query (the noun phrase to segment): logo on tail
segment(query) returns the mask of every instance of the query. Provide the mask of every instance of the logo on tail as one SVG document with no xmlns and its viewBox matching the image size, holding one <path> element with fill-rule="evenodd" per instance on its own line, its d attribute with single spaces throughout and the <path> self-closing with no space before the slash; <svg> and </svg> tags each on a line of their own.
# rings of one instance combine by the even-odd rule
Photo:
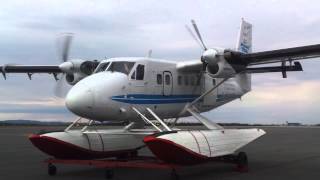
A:
<svg viewBox="0 0 320 180">
<path fill-rule="evenodd" d="M 252 25 L 244 20 L 245 19 L 242 19 L 239 34 L 238 41 L 236 49 L 241 52 L 245 53 L 249 53 L 252 52 Z"/>
</svg>

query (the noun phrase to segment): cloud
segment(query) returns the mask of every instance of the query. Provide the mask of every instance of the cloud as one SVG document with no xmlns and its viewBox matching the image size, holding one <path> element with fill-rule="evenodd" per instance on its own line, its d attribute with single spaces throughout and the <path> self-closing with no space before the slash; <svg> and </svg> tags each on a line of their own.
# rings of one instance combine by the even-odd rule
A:
<svg viewBox="0 0 320 180">
<path fill-rule="evenodd" d="M 52 98 L 44 98 L 46 99 L 37 98 L 30 100 L 20 100 L 16 101 L 8 100 L 0 100 L 0 105 L 4 106 L 7 105 L 17 105 L 30 106 L 28 105 L 41 106 L 58 107 L 62 107 L 66 104 L 65 103 L 64 101 L 60 99 L 54 98 L 50 97 Z"/>
<path fill-rule="evenodd" d="M 271 106 L 276 106 L 280 107 L 285 104 L 285 108 L 291 106 L 296 107 L 298 104 L 298 107 L 308 107 L 314 105 L 314 103 L 320 102 L 320 96 L 318 96 L 320 89 L 320 81 L 304 81 L 294 84 L 285 85 L 279 86 L 272 86 L 264 85 L 256 87 L 248 96 L 248 98 L 245 98 L 249 105 L 254 106 L 262 105 Z"/>
<path fill-rule="evenodd" d="M 319 107 L 320 109 L 320 97 L 317 95 L 320 90 L 320 81 L 301 81 L 294 84 L 287 83 L 289 84 L 275 86 L 275 85 L 266 84 L 258 86 L 253 86 L 253 90 L 241 98 L 241 100 L 236 100 L 205 114 L 211 119 L 218 122 L 236 122 L 259 123 L 284 123 L 285 121 L 294 122 L 299 122 L 307 124 L 315 124 L 319 123 L 318 117 L 320 116 Z"/>
</svg>

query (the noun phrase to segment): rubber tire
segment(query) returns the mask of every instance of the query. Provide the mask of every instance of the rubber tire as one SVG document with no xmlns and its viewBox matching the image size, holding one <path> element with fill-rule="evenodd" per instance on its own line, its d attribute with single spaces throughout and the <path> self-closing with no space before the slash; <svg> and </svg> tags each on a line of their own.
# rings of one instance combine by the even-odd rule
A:
<svg viewBox="0 0 320 180">
<path fill-rule="evenodd" d="M 108 179 L 113 179 L 114 175 L 114 171 L 112 170 L 106 170 L 105 173 L 105 178 Z"/>
<path fill-rule="evenodd" d="M 53 176 L 55 176 L 57 172 L 57 169 L 55 165 L 54 167 L 54 165 L 49 163 L 48 166 L 48 175 Z"/>
<path fill-rule="evenodd" d="M 248 158 L 246 153 L 244 152 L 239 152 L 237 156 L 237 163 L 238 167 L 248 167 Z"/>
</svg>

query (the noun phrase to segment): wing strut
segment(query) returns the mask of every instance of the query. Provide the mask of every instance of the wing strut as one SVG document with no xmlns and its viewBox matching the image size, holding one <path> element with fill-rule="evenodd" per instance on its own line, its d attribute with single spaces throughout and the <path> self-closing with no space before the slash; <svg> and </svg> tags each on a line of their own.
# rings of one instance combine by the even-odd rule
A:
<svg viewBox="0 0 320 180">
<path fill-rule="evenodd" d="M 286 61 L 282 61 L 281 66 L 282 72 L 282 76 L 283 78 L 287 78 L 286 65 Z"/>
<path fill-rule="evenodd" d="M 160 132 L 164 132 L 162 130 L 151 121 L 146 117 L 137 109 L 134 107 L 131 108 L 146 122 L 150 124 L 156 129 Z"/>
<path fill-rule="evenodd" d="M 83 118 L 80 117 L 76 119 L 63 131 L 67 132 L 75 125 Z"/>
<path fill-rule="evenodd" d="M 228 78 L 225 78 L 215 86 L 204 93 L 196 99 L 189 104 L 189 106 L 192 106 L 193 105 L 203 98 L 217 88 L 221 85 L 227 80 L 231 77 L 226 77 Z"/>
<path fill-rule="evenodd" d="M 188 112 L 196 119 L 209 129 L 224 129 L 223 127 L 209 120 L 194 110 L 196 110 L 198 111 L 196 107 L 194 105 L 203 98 L 221 85 L 231 77 L 227 77 L 229 78 L 225 78 L 215 86 L 203 93 L 203 94 L 193 101 L 185 106 L 178 116 L 173 123 L 172 127 L 174 127 L 177 122 L 179 119 L 179 117 L 187 111 Z M 209 75 L 213 80 L 213 77 Z"/>
<path fill-rule="evenodd" d="M 212 130 L 223 130 L 224 128 L 216 123 L 213 122 L 208 119 L 197 112 L 195 111 L 196 109 L 193 105 L 192 107 L 188 107 L 186 110 L 196 119 L 199 121 L 205 126 L 209 129 Z"/>
<path fill-rule="evenodd" d="M 131 108 L 146 122 L 149 123 L 156 129 L 160 132 L 167 131 L 172 131 L 172 129 L 158 117 L 150 108 L 146 108 L 146 109 L 155 119 L 157 121 L 163 126 L 165 130 L 160 129 L 160 128 L 151 121 L 137 109 L 134 107 Z"/>
<path fill-rule="evenodd" d="M 149 113 L 153 116 L 154 116 L 155 119 L 168 131 L 173 131 L 158 117 L 150 108 L 146 108 Z"/>
</svg>

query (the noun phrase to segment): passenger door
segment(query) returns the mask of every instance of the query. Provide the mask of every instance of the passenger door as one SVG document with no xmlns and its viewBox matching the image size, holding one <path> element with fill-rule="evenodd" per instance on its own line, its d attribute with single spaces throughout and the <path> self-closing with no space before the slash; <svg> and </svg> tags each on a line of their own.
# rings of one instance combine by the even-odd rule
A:
<svg viewBox="0 0 320 180">
<path fill-rule="evenodd" d="M 172 75 L 170 71 L 164 71 L 163 74 L 163 94 L 164 96 L 168 96 L 172 94 L 173 88 L 173 86 Z"/>
</svg>

